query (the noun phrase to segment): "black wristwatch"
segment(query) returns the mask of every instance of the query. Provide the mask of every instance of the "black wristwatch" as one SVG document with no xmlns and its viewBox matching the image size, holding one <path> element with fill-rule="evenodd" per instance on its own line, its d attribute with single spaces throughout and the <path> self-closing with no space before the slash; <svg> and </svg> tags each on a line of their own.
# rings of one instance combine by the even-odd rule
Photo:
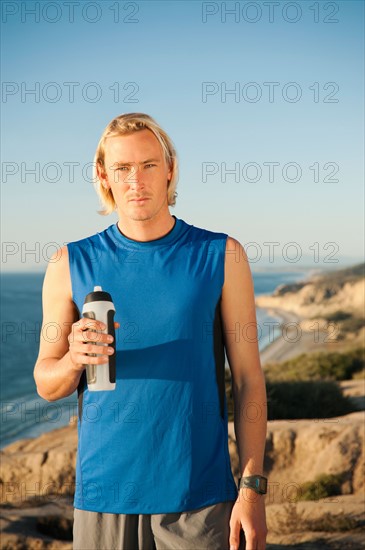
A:
<svg viewBox="0 0 365 550">
<path fill-rule="evenodd" d="M 267 494 L 267 478 L 263 476 L 259 475 L 252 475 L 250 476 L 244 476 L 238 479 L 238 492 L 242 488 L 250 488 L 259 494 Z"/>
</svg>

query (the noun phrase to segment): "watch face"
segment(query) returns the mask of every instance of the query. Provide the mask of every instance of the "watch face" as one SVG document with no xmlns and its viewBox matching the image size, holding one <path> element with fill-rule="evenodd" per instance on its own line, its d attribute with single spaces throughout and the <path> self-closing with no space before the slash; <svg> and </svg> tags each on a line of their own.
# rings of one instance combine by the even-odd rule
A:
<svg viewBox="0 0 365 550">
<path fill-rule="evenodd" d="M 267 491 L 267 480 L 262 478 L 260 478 L 259 489 L 265 492 Z"/>
<path fill-rule="evenodd" d="M 261 478 L 258 477 L 252 480 L 253 484 L 253 485 L 257 490 L 261 491 L 265 491 L 265 487 L 264 480 Z"/>
</svg>

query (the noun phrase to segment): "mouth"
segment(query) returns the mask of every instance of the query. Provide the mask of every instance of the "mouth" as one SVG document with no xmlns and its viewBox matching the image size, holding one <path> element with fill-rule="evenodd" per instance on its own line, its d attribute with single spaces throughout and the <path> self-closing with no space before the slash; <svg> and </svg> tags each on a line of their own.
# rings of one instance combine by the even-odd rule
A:
<svg viewBox="0 0 365 550">
<path fill-rule="evenodd" d="M 134 202 L 141 203 L 147 201 L 145 200 L 149 200 L 146 196 L 145 198 L 133 199 L 130 200 L 130 202 Z"/>
</svg>

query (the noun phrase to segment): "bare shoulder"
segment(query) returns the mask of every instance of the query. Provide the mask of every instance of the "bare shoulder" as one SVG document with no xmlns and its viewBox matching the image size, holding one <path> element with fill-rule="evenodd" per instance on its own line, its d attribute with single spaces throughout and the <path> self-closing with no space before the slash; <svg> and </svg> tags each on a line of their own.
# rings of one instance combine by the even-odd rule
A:
<svg viewBox="0 0 365 550">
<path fill-rule="evenodd" d="M 226 240 L 225 259 L 225 271 L 224 288 L 232 284 L 245 284 L 252 279 L 248 257 L 244 247 L 235 237 L 228 236 Z"/>
<path fill-rule="evenodd" d="M 72 323 L 78 319 L 78 315 L 76 306 L 72 299 L 71 277 L 69 267 L 68 250 L 66 245 L 54 252 L 48 263 L 43 283 L 42 294 L 42 300 L 43 318 L 40 342 L 40 348 L 37 362 L 48 357 L 54 357 L 61 358 L 68 351 L 68 343 L 67 338 L 70 333 Z"/>
<path fill-rule="evenodd" d="M 255 318 L 255 308 L 254 285 L 250 267 L 249 260 L 243 245 L 236 239 L 228 236 L 226 246 L 224 277 L 224 282 L 222 290 L 222 312 L 224 317 L 230 322 L 234 322 L 238 321 L 243 322 L 253 321 Z"/>
<path fill-rule="evenodd" d="M 62 295 L 62 297 L 72 301 L 72 290 L 69 264 L 68 247 L 65 245 L 54 252 L 49 261 L 44 280 L 43 289 L 51 293 Z"/>
<path fill-rule="evenodd" d="M 227 236 L 226 243 L 226 252 L 227 250 L 236 251 L 241 250 L 245 255 L 245 251 L 243 246 L 238 240 L 231 236 Z"/>
<path fill-rule="evenodd" d="M 252 277 L 248 257 L 243 245 L 236 239 L 228 236 L 226 244 L 225 267 L 225 277 L 222 292 L 221 312 L 226 351 L 234 382 L 237 387 L 241 387 L 248 380 L 254 376 L 254 372 L 260 372 L 260 364 L 257 331 L 257 325 L 253 278 Z"/>
</svg>

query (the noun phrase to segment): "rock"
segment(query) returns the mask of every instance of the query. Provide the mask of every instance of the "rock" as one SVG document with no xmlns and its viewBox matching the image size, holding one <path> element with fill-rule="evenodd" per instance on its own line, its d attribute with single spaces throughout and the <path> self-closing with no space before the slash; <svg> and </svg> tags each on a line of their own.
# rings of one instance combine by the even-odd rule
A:
<svg viewBox="0 0 365 550">
<path fill-rule="evenodd" d="M 40 502 L 49 499 L 49 495 L 72 495 L 74 491 L 77 442 L 77 429 L 75 424 L 43 434 L 39 438 L 19 440 L 13 443 L 3 449 L 0 454 L 1 462 L 1 473 L 0 477 L 1 493 L 1 504 L 26 501 L 30 499 Z"/>
<path fill-rule="evenodd" d="M 360 411 L 341 417 L 316 420 L 277 420 L 268 422 L 265 458 L 265 473 L 268 477 L 268 492 L 265 498 L 269 530 L 267 550 L 274 549 L 277 544 L 286 545 L 290 548 L 304 548 L 300 543 L 306 544 L 305 548 L 316 550 L 321 548 L 360 549 L 357 523 L 363 521 L 364 461 L 364 433 L 365 411 Z M 20 550 L 24 549 L 71 550 L 72 546 L 69 540 L 72 534 L 74 472 L 77 443 L 77 428 L 73 425 L 49 432 L 35 439 L 29 439 L 16 442 L 3 449 L 1 478 L 2 492 L 1 520 L 2 538 L 2 549 Z M 294 502 L 304 482 L 314 480 L 318 474 L 347 473 L 342 489 L 343 494 L 311 502 L 305 501 Z M 232 471 L 237 480 L 240 474 L 233 422 L 229 422 L 229 447 Z M 329 531 L 330 525 L 334 529 L 336 513 L 348 531 Z M 289 525 L 297 518 L 296 531 L 286 532 L 282 525 Z"/>
<path fill-rule="evenodd" d="M 72 550 L 72 535 L 73 513 L 72 504 L 66 499 L 61 499 L 56 503 L 42 503 L 44 505 L 32 506 L 32 502 L 23 503 L 20 507 L 11 505 L 1 507 L 1 550 Z"/>
<path fill-rule="evenodd" d="M 48 516 L 44 516 L 37 519 L 37 530 L 42 533 L 47 535 L 53 538 L 60 540 L 72 541 L 73 535 L 73 519 L 65 517 L 58 515 L 52 515 Z"/>
<path fill-rule="evenodd" d="M 289 484 L 298 484 L 314 480 L 319 474 L 348 472 L 347 480 L 350 484 L 351 492 L 356 493 L 364 489 L 364 435 L 365 411 L 360 411 L 344 416 L 326 419 L 288 420 L 268 421 L 265 457 L 265 470 L 272 484 L 274 496 L 273 502 L 280 502 L 284 499 L 280 497 Z M 69 426 L 46 433 L 37 438 L 18 441 L 4 448 L 1 453 L 1 472 L 2 504 L 21 503 L 31 500 L 35 503 L 54 502 L 63 497 L 72 498 L 75 480 L 75 470 L 77 443 L 77 431 L 75 426 Z M 232 471 L 238 480 L 239 474 L 239 464 L 233 422 L 228 422 L 228 429 Z"/>
<path fill-rule="evenodd" d="M 308 481 L 314 481 L 316 477 L 322 474 L 337 474 L 346 473 L 343 490 L 356 494 L 361 493 L 364 489 L 365 466 L 364 461 L 364 437 L 365 411 L 360 411 L 347 415 L 328 419 L 282 420 L 269 421 L 268 425 L 264 463 L 265 473 L 268 477 L 268 493 L 265 497 L 267 504 L 288 502 L 297 494 L 301 494 L 301 485 Z M 230 447 L 232 470 L 234 474 L 238 479 L 239 469 L 233 422 L 229 422 L 229 429 Z"/>
<path fill-rule="evenodd" d="M 273 544 L 280 544 L 279 548 L 298 548 L 318 550 L 324 548 L 341 550 L 345 549 L 358 550 L 364 547 L 364 539 L 362 528 L 365 519 L 363 494 L 356 495 L 342 495 L 316 501 L 303 501 L 295 503 L 277 504 L 266 506 L 266 514 L 268 530 L 267 542 Z"/>
<path fill-rule="evenodd" d="M 350 314 L 356 317 L 363 317 L 365 285 L 365 278 L 362 278 L 349 282 L 340 281 L 335 284 L 330 280 L 327 282 L 322 280 L 318 282 L 309 281 L 294 288 L 290 285 L 284 285 L 279 294 L 275 293 L 268 295 L 263 294 L 256 297 L 255 302 L 258 307 L 267 308 L 279 308 L 290 311 L 299 316 L 305 318 L 320 318 L 334 314 L 339 311 Z"/>
</svg>

